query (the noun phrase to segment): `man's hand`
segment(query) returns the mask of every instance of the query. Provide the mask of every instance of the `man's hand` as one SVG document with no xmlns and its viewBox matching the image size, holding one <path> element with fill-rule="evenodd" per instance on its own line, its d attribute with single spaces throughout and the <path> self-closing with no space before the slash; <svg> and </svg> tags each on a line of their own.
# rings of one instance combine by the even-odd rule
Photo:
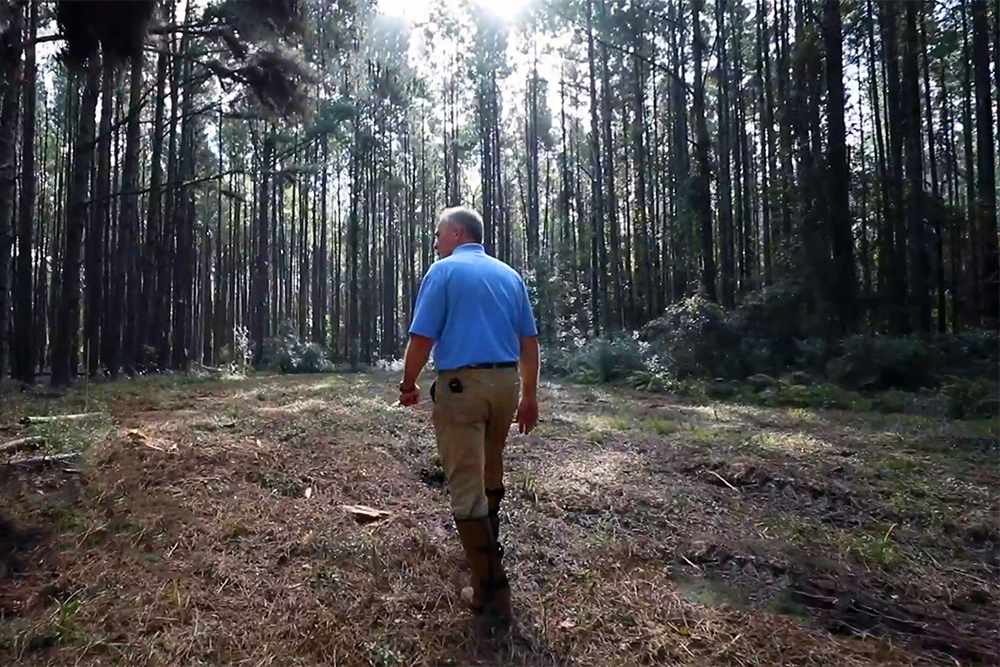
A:
<svg viewBox="0 0 1000 667">
<path fill-rule="evenodd" d="M 537 424 L 539 411 L 537 398 L 531 397 L 522 397 L 517 412 L 517 420 L 520 434 L 529 434 Z"/>
<path fill-rule="evenodd" d="M 419 386 L 415 384 L 409 387 L 400 386 L 400 404 L 407 407 L 415 405 L 419 402 L 420 395 Z"/>
<path fill-rule="evenodd" d="M 400 404 L 404 406 L 416 405 L 420 400 L 419 387 L 416 382 L 426 363 L 434 343 L 433 339 L 414 334 L 410 336 L 404 355 L 404 369 L 402 381 L 400 385 Z"/>
</svg>

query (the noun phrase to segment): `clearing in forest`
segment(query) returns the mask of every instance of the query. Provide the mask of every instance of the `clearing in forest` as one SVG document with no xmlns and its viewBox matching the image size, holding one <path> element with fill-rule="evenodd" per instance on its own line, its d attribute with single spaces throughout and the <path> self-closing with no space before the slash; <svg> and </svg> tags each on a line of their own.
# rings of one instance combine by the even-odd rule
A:
<svg viewBox="0 0 1000 667">
<path fill-rule="evenodd" d="M 998 664 L 998 420 L 952 422 L 919 416 L 751 407 L 600 388 L 545 383 L 541 389 L 542 421 L 531 437 L 511 435 L 503 532 L 519 627 L 507 636 L 484 637 L 471 626 L 459 596 L 461 556 L 434 447 L 428 402 L 410 410 L 396 406 L 396 374 L 265 376 L 234 380 L 159 377 L 80 388 L 61 398 L 6 394 L 0 413 L 0 443 L 32 435 L 44 440 L 42 451 L 0 454 L 0 664 L 257 665 L 638 665 L 837 665 Z M 18 461 L 83 448 L 81 458 L 30 467 Z M 79 420 L 23 423 L 25 415 L 99 413 Z M 389 514 L 363 517 L 344 508 L 361 504 Z"/>
</svg>

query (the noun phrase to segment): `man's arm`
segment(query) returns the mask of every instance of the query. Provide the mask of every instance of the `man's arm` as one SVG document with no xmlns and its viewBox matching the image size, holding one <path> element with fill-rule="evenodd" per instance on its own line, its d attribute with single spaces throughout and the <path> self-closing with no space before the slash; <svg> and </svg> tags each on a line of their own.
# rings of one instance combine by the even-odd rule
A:
<svg viewBox="0 0 1000 667">
<path fill-rule="evenodd" d="M 418 378 L 428 359 L 434 343 L 434 339 L 415 334 L 411 334 L 405 351 L 403 377 L 400 390 L 414 388 Z"/>
<path fill-rule="evenodd" d="M 537 423 L 538 415 L 537 389 L 540 365 L 540 359 L 538 339 L 534 336 L 525 336 L 520 339 L 519 367 L 521 376 L 522 394 L 517 416 L 519 431 L 525 434 L 530 433 Z"/>
<path fill-rule="evenodd" d="M 522 388 L 522 396 L 533 399 L 537 398 L 537 387 L 539 375 L 540 360 L 539 345 L 537 337 L 521 337 L 519 363 Z"/>
<path fill-rule="evenodd" d="M 415 383 L 427 361 L 436 339 L 440 337 L 446 317 L 446 294 L 440 272 L 434 269 L 439 265 L 432 265 L 427 271 L 419 289 L 412 322 L 409 330 L 410 336 L 404 356 L 404 371 L 400 389 L 400 403 L 405 406 L 415 405 L 419 400 L 419 389 Z"/>
</svg>

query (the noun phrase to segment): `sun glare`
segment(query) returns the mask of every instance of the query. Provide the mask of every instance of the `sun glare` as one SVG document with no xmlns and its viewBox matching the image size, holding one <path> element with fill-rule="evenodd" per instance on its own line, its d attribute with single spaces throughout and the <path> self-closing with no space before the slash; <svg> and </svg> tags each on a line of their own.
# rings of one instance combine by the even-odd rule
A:
<svg viewBox="0 0 1000 667">
<path fill-rule="evenodd" d="M 426 21 L 430 15 L 433 0 L 376 0 L 379 12 L 388 16 L 394 16 L 404 18 L 414 23 Z M 509 22 L 514 20 L 522 10 L 531 0 L 469 0 L 472 2 L 502 19 Z M 459 4 L 452 0 L 451 5 Z"/>
</svg>

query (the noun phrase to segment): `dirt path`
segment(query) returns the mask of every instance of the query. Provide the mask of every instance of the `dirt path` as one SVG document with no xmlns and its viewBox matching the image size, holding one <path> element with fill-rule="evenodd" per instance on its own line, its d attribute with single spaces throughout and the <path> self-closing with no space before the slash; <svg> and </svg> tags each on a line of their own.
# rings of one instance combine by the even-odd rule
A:
<svg viewBox="0 0 1000 667">
<path fill-rule="evenodd" d="M 187 382 L 163 378 L 93 387 L 61 399 L 19 398 L 0 407 L 0 441 L 40 432 L 17 421 L 26 414 L 102 411 L 96 424 L 43 428 L 63 446 L 95 438 L 74 472 L 5 469 L 0 517 L 0 664 L 254 665 L 558 665 L 835 665 L 998 664 L 1000 478 L 996 464 L 997 422 L 942 422 L 919 417 L 706 405 L 616 390 L 549 385 L 543 391 L 544 420 L 532 437 L 511 436 L 503 531 L 521 631 L 488 639 L 471 628 L 459 597 L 461 558 L 433 445 L 428 403 L 409 411 L 393 405 L 396 376 L 373 375 Z M 358 504 L 389 511 L 389 518 L 360 526 L 341 506 Z"/>
</svg>

